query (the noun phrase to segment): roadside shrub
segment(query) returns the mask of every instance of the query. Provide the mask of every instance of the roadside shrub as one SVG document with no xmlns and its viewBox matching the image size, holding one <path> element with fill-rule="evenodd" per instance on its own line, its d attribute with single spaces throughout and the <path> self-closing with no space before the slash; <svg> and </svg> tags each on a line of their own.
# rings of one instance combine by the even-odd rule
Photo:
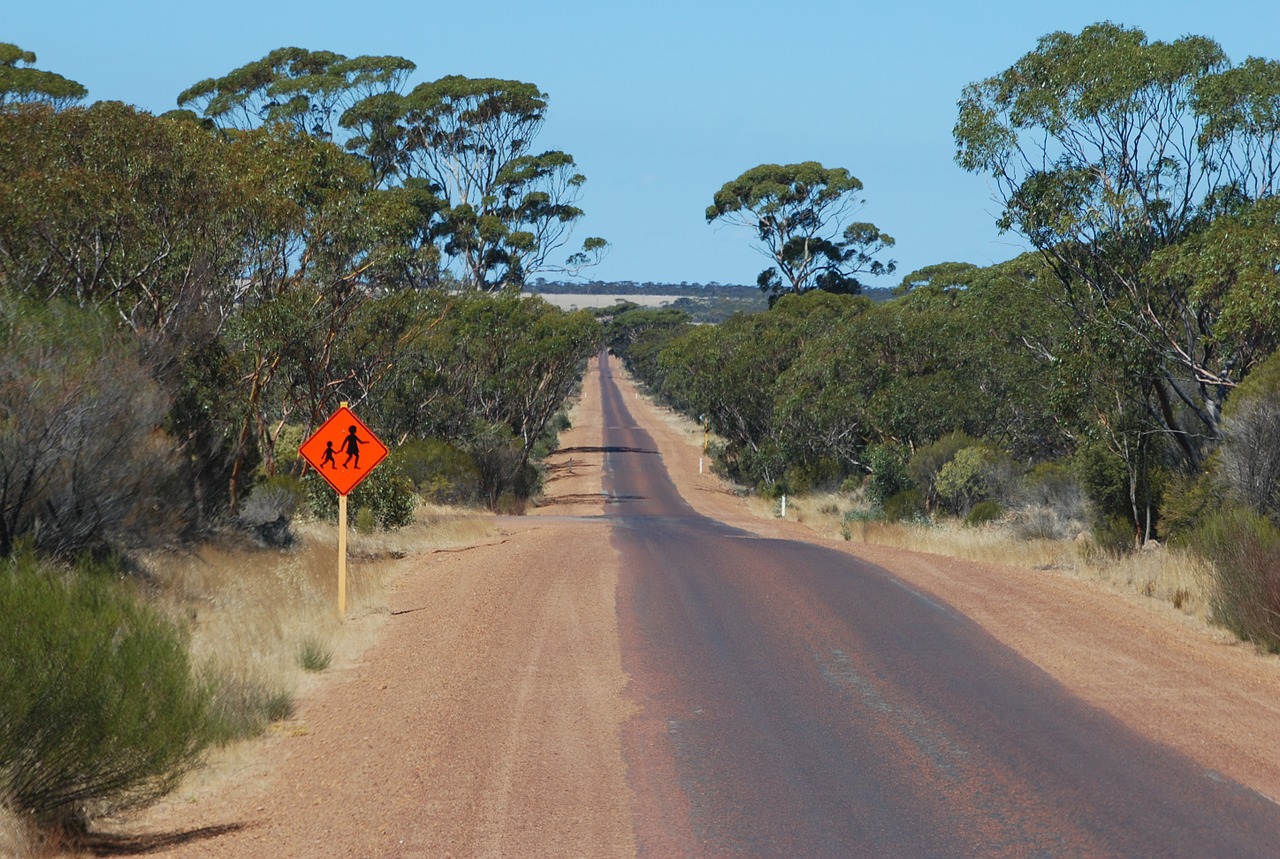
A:
<svg viewBox="0 0 1280 859">
<path fill-rule="evenodd" d="M 909 453 L 905 445 L 898 443 L 886 443 L 870 446 L 867 450 L 867 460 L 870 472 L 866 479 L 865 484 L 868 499 L 874 504 L 883 506 L 890 498 L 904 491 L 912 488 L 912 481 L 907 469 Z"/>
<path fill-rule="evenodd" d="M 995 501 L 987 500 L 976 503 L 966 516 L 965 523 L 971 527 L 977 527 L 987 523 L 999 520 L 1004 514 L 1003 508 Z"/>
<path fill-rule="evenodd" d="M 908 489 L 896 494 L 884 502 L 882 510 L 884 519 L 895 522 L 900 521 L 916 521 L 926 518 L 924 495 L 919 490 Z"/>
<path fill-rule="evenodd" d="M 1275 515 L 1280 512 L 1280 353 L 1276 353 L 1252 370 L 1230 397 L 1223 408 L 1223 442 L 1219 450 L 1217 466 L 1222 478 L 1235 494 L 1260 513 Z"/>
<path fill-rule="evenodd" d="M 190 504 L 176 502 L 172 485 L 179 471 L 173 440 L 156 428 L 163 425 L 170 403 L 141 362 L 136 347 L 118 334 L 107 320 L 94 313 L 51 302 L 22 301 L 0 295 L 0 427 L 0 556 L 10 553 L 14 541 L 28 536 L 42 552 L 70 559 L 85 551 L 107 556 L 113 549 L 166 540 L 179 533 L 190 519 Z"/>
<path fill-rule="evenodd" d="M 156 612 L 137 601 L 118 580 L 95 570 L 74 575 L 47 570 L 28 552 L 22 551 L 0 565 L 0 708 L 0 802 L 49 826 L 82 827 L 91 817 L 145 805 L 173 789 L 211 740 L 208 691 L 193 679 L 184 634 Z"/>
<path fill-rule="evenodd" d="M 962 432 L 952 432 L 930 443 L 917 448 L 906 464 L 906 472 L 914 483 L 921 489 L 927 510 L 932 510 L 941 500 L 937 486 L 937 480 L 944 467 L 954 459 L 957 453 L 967 448 L 982 448 L 979 440 Z"/>
<path fill-rule="evenodd" d="M 1171 544 L 1188 542 L 1202 523 L 1220 509 L 1226 498 L 1226 493 L 1216 472 L 1217 457 L 1212 457 L 1206 472 L 1194 477 L 1177 474 L 1170 475 L 1168 489 L 1163 495 L 1159 518 L 1162 532 Z"/>
<path fill-rule="evenodd" d="M 397 472 L 395 468 L 385 462 L 370 473 L 348 496 L 348 516 L 356 517 L 362 509 L 368 509 L 377 525 L 385 529 L 394 530 L 410 523 L 417 503 L 417 498 L 412 481 Z M 313 471 L 308 471 L 303 481 L 306 487 L 308 504 L 317 516 L 329 521 L 337 521 L 338 495 L 325 480 Z"/>
<path fill-rule="evenodd" d="M 1127 549 L 1135 548 L 1140 527 L 1146 524 L 1142 513 L 1150 503 L 1152 511 L 1160 509 L 1164 471 L 1156 466 L 1138 469 L 1131 487 L 1130 467 L 1121 456 L 1101 442 L 1092 441 L 1081 446 L 1074 459 L 1074 473 L 1088 501 L 1092 520 L 1091 528 L 1096 537 L 1103 535 L 1107 544 L 1114 544 L 1116 551 L 1125 551 L 1113 537 L 1118 535 L 1121 529 L 1117 519 L 1127 523 L 1128 542 Z M 1156 442 L 1151 441 L 1143 455 L 1149 460 L 1156 455 Z M 1135 498 L 1139 508 L 1139 515 L 1143 522 L 1135 520 Z"/>
<path fill-rule="evenodd" d="M 520 499 L 532 497 L 540 488 L 541 474 L 528 460 L 521 443 L 509 427 L 500 424 L 484 423 L 478 425 L 468 448 L 478 470 L 484 500 L 491 509 L 497 510 L 502 497 L 508 494 Z"/>
<path fill-rule="evenodd" d="M 423 498 L 436 503 L 445 504 L 472 505 L 480 502 L 482 495 L 480 473 L 475 462 L 468 453 L 443 439 L 410 439 L 390 454 L 388 462 L 413 483 L 416 491 Z"/>
<path fill-rule="evenodd" d="M 994 460 L 994 454 L 986 447 L 975 446 L 961 449 L 937 471 L 934 484 L 937 497 L 955 515 L 966 515 L 974 504 L 985 499 L 989 491 L 987 473 Z"/>
<path fill-rule="evenodd" d="M 1090 536 L 1095 547 L 1110 556 L 1120 556 L 1133 551 L 1135 547 L 1135 527 L 1130 517 L 1124 516 L 1113 516 L 1103 519 L 1096 518 L 1090 530 Z"/>
<path fill-rule="evenodd" d="M 236 741 L 257 736 L 272 722 L 283 720 L 292 715 L 295 706 L 292 694 L 285 689 L 268 687 L 261 682 L 233 675 L 223 675 L 210 680 L 205 684 L 210 698 L 209 711 L 210 739 L 213 744 L 224 746 Z"/>
<path fill-rule="evenodd" d="M 1234 504 L 1226 506 L 1205 520 L 1192 536 L 1192 547 L 1214 564 L 1214 581 L 1210 599 L 1211 619 L 1229 629 L 1242 639 L 1253 642 L 1272 652 L 1280 652 L 1280 528 L 1244 505 Z"/>
<path fill-rule="evenodd" d="M 286 547 L 292 544 L 294 539 L 290 527 L 297 510 L 305 500 L 305 488 L 301 480 L 290 475 L 278 475 L 265 478 L 255 485 L 250 495 L 240 510 L 239 519 L 265 545 L 275 547 Z"/>
<path fill-rule="evenodd" d="M 299 654 L 299 665 L 305 670 L 311 672 L 318 672 L 326 670 L 332 662 L 332 651 L 314 638 L 307 638 L 300 647 Z"/>
<path fill-rule="evenodd" d="M 812 462 L 808 462 L 793 466 L 787 469 L 784 476 L 784 482 L 792 494 L 800 494 L 837 487 L 845 475 L 840 462 L 833 458 L 825 457 Z"/>
<path fill-rule="evenodd" d="M 531 456 L 538 460 L 544 459 L 558 448 L 560 433 L 571 428 L 572 424 L 566 412 L 562 409 L 557 412 L 540 433 L 531 450 Z"/>
</svg>

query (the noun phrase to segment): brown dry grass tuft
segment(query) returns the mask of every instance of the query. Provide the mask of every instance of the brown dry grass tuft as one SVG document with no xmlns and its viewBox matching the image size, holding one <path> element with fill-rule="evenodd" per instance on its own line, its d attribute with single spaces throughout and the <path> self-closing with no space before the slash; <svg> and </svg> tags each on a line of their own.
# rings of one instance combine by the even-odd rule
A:
<svg viewBox="0 0 1280 859">
<path fill-rule="evenodd" d="M 54 859 L 65 854 L 65 846 L 59 832 L 41 830 L 19 815 L 0 804 L 0 857 L 7 859 Z"/>
</svg>

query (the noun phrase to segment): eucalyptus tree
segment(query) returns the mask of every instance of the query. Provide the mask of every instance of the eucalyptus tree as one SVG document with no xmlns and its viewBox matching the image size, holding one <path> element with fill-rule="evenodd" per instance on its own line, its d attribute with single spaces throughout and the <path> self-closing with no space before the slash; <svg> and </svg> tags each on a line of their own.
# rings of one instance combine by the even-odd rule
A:
<svg viewBox="0 0 1280 859">
<path fill-rule="evenodd" d="M 865 203 L 859 196 L 864 184 L 843 168 L 827 168 L 815 161 L 784 165 L 765 164 L 751 169 L 721 187 L 705 214 L 708 224 L 718 220 L 750 229 L 757 237 L 759 250 L 774 263 L 757 277 L 760 288 L 774 300 L 785 292 L 802 293 L 815 288 L 837 293 L 857 293 L 862 289 L 857 274 L 892 274 L 896 264 L 875 258 L 895 241 L 873 224 L 849 220 Z"/>
<path fill-rule="evenodd" d="M 43 104 L 18 105 L 0 113 L 0 278 L 21 292 L 44 298 L 63 298 L 76 304 L 99 306 L 153 340 L 173 340 L 192 314 L 205 313 L 222 318 L 235 303 L 234 285 L 242 248 L 241 222 L 230 214 L 241 199 L 221 145 L 202 130 L 187 122 L 147 115 L 117 102 L 99 102 L 89 107 L 56 111 Z"/>
<path fill-rule="evenodd" d="M 444 267 L 464 283 L 483 290 L 522 285 L 533 272 L 574 271 L 598 260 L 607 245 L 601 238 L 590 238 L 561 265 L 552 264 L 551 255 L 566 245 L 573 226 L 584 214 L 577 204 L 585 179 L 571 156 L 558 150 L 536 152 L 533 144 L 545 121 L 547 98 L 535 85 L 518 81 L 452 76 L 421 84 L 404 96 L 387 93 L 368 97 L 343 114 L 342 125 L 354 132 L 350 146 L 369 160 L 384 183 L 429 190 L 440 199 L 429 231 L 442 252 Z"/>
<path fill-rule="evenodd" d="M 330 51 L 312 51 L 295 47 L 282 47 L 272 51 L 262 58 L 239 67 L 221 77 L 202 80 L 182 92 L 177 99 L 179 107 L 196 109 L 204 117 L 222 128 L 248 129 L 279 121 L 287 122 L 300 132 L 333 139 L 340 115 L 356 103 L 380 93 L 397 92 L 416 68 L 415 64 L 405 58 L 390 56 L 360 56 L 351 58 Z"/>
<path fill-rule="evenodd" d="M 87 94 L 85 87 L 56 73 L 34 68 L 37 58 L 33 52 L 24 50 L 15 44 L 0 42 L 0 111 L 11 105 L 35 102 L 48 104 L 56 109 L 62 109 L 80 102 Z"/>
<path fill-rule="evenodd" d="M 1275 193 L 1280 137 L 1280 79 L 1275 62 L 1254 60 L 1234 69 L 1218 44 L 1206 38 L 1190 35 L 1168 43 L 1148 40 L 1143 31 L 1100 22 L 1075 34 L 1052 32 L 1010 68 L 964 89 L 954 130 L 958 163 L 968 171 L 990 175 L 1003 210 L 997 224 L 1025 235 L 1058 271 L 1055 299 L 1079 324 L 1089 347 L 1125 353 L 1124 363 L 1139 375 L 1115 380 L 1145 402 L 1146 426 L 1168 433 L 1182 462 L 1192 471 L 1201 468 L 1207 448 L 1219 437 L 1222 401 L 1256 356 L 1218 337 L 1219 308 L 1201 300 L 1169 266 L 1169 251 L 1206 228 L 1217 216 L 1237 212 Z"/>
</svg>

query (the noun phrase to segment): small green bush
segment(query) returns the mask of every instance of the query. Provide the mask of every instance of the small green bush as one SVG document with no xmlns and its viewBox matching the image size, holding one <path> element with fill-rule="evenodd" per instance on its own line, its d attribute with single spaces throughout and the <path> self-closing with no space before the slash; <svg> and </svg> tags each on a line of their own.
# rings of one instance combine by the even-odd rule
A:
<svg viewBox="0 0 1280 859">
<path fill-rule="evenodd" d="M 914 489 L 910 489 L 899 492 L 884 502 L 882 510 L 884 518 L 889 521 L 911 521 L 923 519 L 926 514 L 923 494 L 919 491 Z"/>
<path fill-rule="evenodd" d="M 999 520 L 1004 514 L 1003 508 L 995 501 L 986 500 L 976 503 L 966 517 L 964 522 L 971 527 L 977 527 L 987 523 Z"/>
<path fill-rule="evenodd" d="M 1131 518 L 1124 516 L 1112 516 L 1105 519 L 1095 519 L 1090 534 L 1094 545 L 1105 554 L 1112 557 L 1121 556 L 1134 551 L 1136 544 L 1136 531 Z"/>
<path fill-rule="evenodd" d="M 388 462 L 412 482 L 418 494 L 430 501 L 442 504 L 474 505 L 480 502 L 483 496 L 479 469 L 470 454 L 443 439 L 410 439 L 390 454 Z"/>
<path fill-rule="evenodd" d="M 235 677 L 220 677 L 207 683 L 210 696 L 210 737 L 213 744 L 222 745 L 260 735 L 269 723 L 286 719 L 292 715 L 295 706 L 292 694 L 284 689 L 267 687 L 258 681 Z"/>
<path fill-rule="evenodd" d="M 384 463 L 369 474 L 348 496 L 348 512 L 358 516 L 361 509 L 369 509 L 378 526 L 387 529 L 395 529 L 411 523 L 417 499 L 412 481 L 397 472 L 393 466 Z M 303 482 L 307 489 L 308 504 L 317 516 L 330 521 L 337 519 L 338 495 L 329 484 L 313 470 L 307 472 Z"/>
<path fill-rule="evenodd" d="M 97 572 L 75 575 L 46 568 L 28 553 L 0 562 L 0 737 L 0 801 L 46 825 L 80 826 L 96 815 L 142 806 L 172 790 L 212 740 L 208 690 L 193 678 L 184 635 L 161 615 L 139 602 L 118 579 Z"/>
<path fill-rule="evenodd" d="M 1196 551 L 1214 563 L 1214 585 L 1210 599 L 1211 618 L 1245 640 L 1254 642 L 1272 652 L 1280 652 L 1280 529 L 1269 520 L 1243 505 L 1233 504 L 1224 507 L 1204 521 L 1192 535 L 1191 544 Z"/>
<path fill-rule="evenodd" d="M 875 504 L 884 505 L 894 496 L 904 491 L 914 488 L 907 467 L 909 452 L 905 445 L 898 443 L 887 443 L 867 448 L 867 460 L 871 471 L 864 481 L 868 497 Z"/>
</svg>

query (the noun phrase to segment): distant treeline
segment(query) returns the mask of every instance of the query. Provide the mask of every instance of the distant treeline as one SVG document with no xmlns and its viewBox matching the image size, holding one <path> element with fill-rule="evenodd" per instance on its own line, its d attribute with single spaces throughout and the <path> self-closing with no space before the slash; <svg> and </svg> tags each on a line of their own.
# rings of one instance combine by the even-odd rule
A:
<svg viewBox="0 0 1280 859">
<path fill-rule="evenodd" d="M 656 295 L 704 298 L 724 298 L 755 301 L 757 297 L 764 295 L 756 285 L 724 284 L 713 281 L 706 284 L 685 282 L 678 283 L 621 281 L 549 281 L 543 278 L 538 278 L 525 285 L 526 290 L 532 293 L 586 295 Z M 862 289 L 862 294 L 877 302 L 887 300 L 893 295 L 892 290 L 887 288 Z M 761 298 L 761 310 L 765 306 Z"/>
</svg>

